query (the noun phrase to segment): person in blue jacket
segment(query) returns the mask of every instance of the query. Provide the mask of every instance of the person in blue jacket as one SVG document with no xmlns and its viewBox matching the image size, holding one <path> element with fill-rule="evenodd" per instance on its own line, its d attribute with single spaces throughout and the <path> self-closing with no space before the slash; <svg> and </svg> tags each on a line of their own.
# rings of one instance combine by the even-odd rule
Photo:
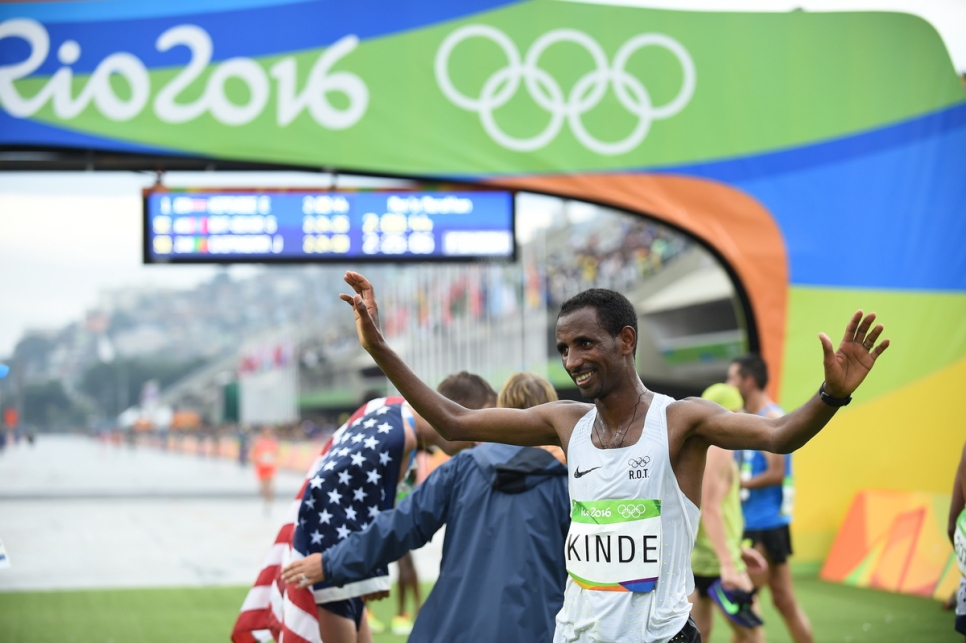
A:
<svg viewBox="0 0 966 643">
<path fill-rule="evenodd" d="M 551 642 L 554 630 L 554 619 L 563 604 L 566 572 L 563 558 L 570 517 L 566 467 L 560 447 L 525 447 L 483 443 L 460 453 L 439 467 L 395 509 L 380 513 L 366 531 L 354 532 L 332 548 L 291 564 L 282 571 L 285 581 L 296 583 L 303 573 L 308 585 L 324 579 L 334 584 L 348 583 L 424 544 L 445 524 L 446 532 L 438 580 L 418 615 L 409 638 L 410 643 L 449 642 L 463 640 L 514 642 Z M 558 399 L 549 381 L 532 373 L 517 373 L 509 378 L 499 393 L 497 407 L 526 408 Z"/>
</svg>

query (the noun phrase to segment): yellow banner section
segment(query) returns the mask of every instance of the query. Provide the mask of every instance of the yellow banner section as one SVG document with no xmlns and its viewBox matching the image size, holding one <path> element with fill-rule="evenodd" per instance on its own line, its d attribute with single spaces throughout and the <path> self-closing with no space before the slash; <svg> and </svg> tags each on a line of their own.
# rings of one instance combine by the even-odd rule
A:
<svg viewBox="0 0 966 643">
<path fill-rule="evenodd" d="M 843 409 L 830 425 L 794 456 L 796 487 L 796 505 L 793 521 L 796 561 L 818 561 L 824 558 L 845 518 L 852 498 L 864 488 L 949 495 L 964 442 L 962 423 L 954 420 L 961 416 L 961 401 L 966 374 L 966 358 L 911 384 L 868 402 Z"/>
</svg>

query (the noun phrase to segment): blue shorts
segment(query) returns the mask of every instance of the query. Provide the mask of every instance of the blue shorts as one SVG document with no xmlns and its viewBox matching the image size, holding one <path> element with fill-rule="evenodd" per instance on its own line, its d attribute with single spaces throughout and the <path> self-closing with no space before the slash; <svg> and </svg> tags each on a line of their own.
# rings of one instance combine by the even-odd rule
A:
<svg viewBox="0 0 966 643">
<path fill-rule="evenodd" d="M 354 621 L 358 632 L 361 628 L 361 624 L 365 613 L 365 603 L 358 597 L 320 604 L 320 607 L 338 616 L 349 619 Z"/>
</svg>

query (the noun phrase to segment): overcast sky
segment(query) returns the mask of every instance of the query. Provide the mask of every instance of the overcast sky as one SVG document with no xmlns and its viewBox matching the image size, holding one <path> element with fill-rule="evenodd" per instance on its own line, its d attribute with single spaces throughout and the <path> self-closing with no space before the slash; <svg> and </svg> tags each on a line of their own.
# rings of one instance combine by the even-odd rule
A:
<svg viewBox="0 0 966 643">
<path fill-rule="evenodd" d="M 82 315 L 97 303 L 100 291 L 125 286 L 185 289 L 211 277 L 217 268 L 193 266 L 145 266 L 141 264 L 141 213 L 140 190 L 153 182 L 152 175 L 128 173 L 54 173 L 42 174 L 0 173 L 0 358 L 9 354 L 25 330 L 58 328 Z M 817 11 L 842 10 L 880 10 L 916 13 L 932 23 L 944 39 L 957 70 L 966 71 L 966 0 L 801 0 L 794 2 L 776 0 L 682 0 L 664 1 L 636 0 L 607 0 L 612 4 L 703 10 L 759 10 L 786 11 L 797 7 Z M 328 177 L 303 174 L 220 176 L 215 179 L 219 185 L 255 185 L 328 186 Z M 166 184 L 213 184 L 212 174 L 169 175 Z M 233 269 L 234 276 L 250 275 L 254 268 Z"/>
</svg>

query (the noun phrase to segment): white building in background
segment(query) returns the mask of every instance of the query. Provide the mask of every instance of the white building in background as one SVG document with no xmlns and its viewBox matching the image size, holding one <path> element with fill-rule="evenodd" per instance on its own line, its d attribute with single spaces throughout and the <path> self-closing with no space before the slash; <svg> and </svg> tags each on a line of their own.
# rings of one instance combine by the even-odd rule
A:
<svg viewBox="0 0 966 643">
<path fill-rule="evenodd" d="M 297 340 L 292 328 L 269 331 L 243 343 L 238 355 L 239 411 L 241 424 L 279 424 L 299 421 L 299 404 Z"/>
</svg>

